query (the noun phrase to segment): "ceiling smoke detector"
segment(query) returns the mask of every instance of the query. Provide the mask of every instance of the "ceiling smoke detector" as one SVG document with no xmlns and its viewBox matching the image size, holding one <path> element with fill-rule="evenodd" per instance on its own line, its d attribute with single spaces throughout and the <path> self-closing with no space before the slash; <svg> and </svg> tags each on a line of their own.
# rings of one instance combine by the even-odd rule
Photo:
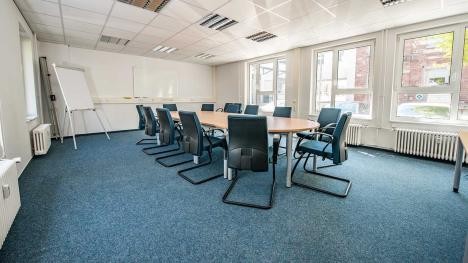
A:
<svg viewBox="0 0 468 263">
<path fill-rule="evenodd" d="M 155 12 L 159 12 L 163 8 L 171 1 L 169 0 L 117 0 L 117 1 L 131 5 Z"/>
<path fill-rule="evenodd" d="M 380 1 L 384 7 L 387 7 L 403 3 L 411 1 L 412 0 L 380 0 Z"/>
<path fill-rule="evenodd" d="M 230 27 L 238 23 L 238 21 L 216 14 L 213 13 L 206 16 L 200 21 L 199 25 L 210 28 L 211 29 L 220 31 Z"/>
<path fill-rule="evenodd" d="M 245 38 L 257 42 L 261 42 L 277 37 L 277 36 L 271 33 L 264 31 L 253 34 Z"/>
<path fill-rule="evenodd" d="M 102 35 L 100 39 L 98 40 L 101 42 L 112 44 L 116 45 L 125 46 L 130 42 L 130 40 L 121 38 L 114 37 L 112 36 Z"/>
<path fill-rule="evenodd" d="M 205 59 L 209 59 L 215 57 L 215 55 L 208 54 L 204 53 L 201 53 L 197 55 L 196 54 L 195 58 Z"/>
</svg>

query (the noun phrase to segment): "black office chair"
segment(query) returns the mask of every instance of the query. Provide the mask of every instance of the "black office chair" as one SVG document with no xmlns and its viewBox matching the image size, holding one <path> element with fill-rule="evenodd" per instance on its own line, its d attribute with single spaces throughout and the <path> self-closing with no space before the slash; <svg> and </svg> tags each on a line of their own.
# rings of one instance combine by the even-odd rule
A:
<svg viewBox="0 0 468 263">
<path fill-rule="evenodd" d="M 341 164 L 347 160 L 347 149 L 345 141 L 347 128 L 351 118 L 351 113 L 347 112 L 342 115 L 341 116 L 332 135 L 326 133 L 316 132 L 316 136 L 320 136 L 329 137 L 329 142 L 317 140 L 309 140 L 305 137 L 305 141 L 300 144 L 298 150 L 301 154 L 293 168 L 291 176 L 293 184 L 339 197 L 346 197 L 348 194 L 351 187 L 351 182 L 350 180 L 317 172 L 316 163 L 316 156 L 322 156 L 323 160 L 328 159 L 332 160 L 335 165 Z M 299 163 L 307 153 L 307 156 L 303 166 L 306 172 L 319 176 L 346 182 L 346 188 L 344 193 L 337 193 L 321 188 L 300 183 L 294 180 L 294 173 Z M 313 168 L 311 172 L 305 169 L 308 160 L 311 155 L 313 155 Z"/>
<path fill-rule="evenodd" d="M 293 107 L 275 107 L 273 114 L 273 117 L 278 117 L 291 118 L 292 108 Z"/>
<path fill-rule="evenodd" d="M 163 108 L 168 109 L 170 111 L 178 111 L 177 106 L 176 104 L 163 104 Z"/>
<path fill-rule="evenodd" d="M 184 129 L 183 138 L 181 142 L 184 152 L 189 153 L 195 156 L 201 157 L 205 151 L 208 153 L 209 161 L 187 168 L 178 171 L 178 175 L 193 184 L 200 184 L 219 177 L 224 176 L 223 172 L 219 174 L 203 179 L 196 181 L 188 177 L 185 173 L 188 171 L 193 170 L 208 165 L 212 163 L 212 149 L 218 147 L 226 148 L 226 142 L 225 138 L 221 138 L 210 136 L 208 132 L 203 129 L 195 112 L 179 111 L 180 120 Z"/>
<path fill-rule="evenodd" d="M 152 107 L 143 107 L 144 114 L 145 120 L 145 135 L 152 137 L 155 137 L 159 132 L 159 125 L 157 120 L 151 108 Z M 157 139 L 144 139 L 137 142 L 137 144 L 142 145 L 152 144 L 153 145 L 158 143 L 138 143 L 147 140 L 152 140 L 157 142 Z M 145 149 L 148 149 L 143 147 L 142 151 L 145 152 Z"/>
<path fill-rule="evenodd" d="M 332 135 L 338 121 L 341 115 L 341 109 L 337 108 L 322 108 L 316 121 L 321 125 L 316 131 Z M 295 158 L 299 158 L 296 155 L 298 146 L 299 146 L 303 139 L 313 140 L 314 139 L 328 141 L 329 137 L 319 135 L 316 139 L 315 133 L 311 131 L 303 131 L 296 134 L 298 138 L 299 138 L 295 148 L 294 155 Z"/>
<path fill-rule="evenodd" d="M 201 111 L 214 111 L 214 104 L 202 104 Z"/>
<path fill-rule="evenodd" d="M 178 126 L 172 120 L 169 109 L 160 108 L 156 108 L 156 113 L 158 117 L 159 123 L 159 137 L 160 145 L 151 147 L 144 148 L 143 151 L 148 155 L 157 155 L 170 152 L 179 151 L 180 149 L 180 145 L 179 141 L 182 136 L 182 134 Z M 170 148 L 170 149 L 153 152 L 148 152 L 148 150 L 153 149 L 157 149 L 159 148 Z M 175 146 L 176 144 L 177 148 L 169 147 L 170 146 Z"/>
<path fill-rule="evenodd" d="M 272 207 L 275 185 L 275 166 L 276 166 L 279 141 L 276 137 L 273 142 L 272 167 L 272 180 L 268 205 L 262 205 L 251 203 L 246 203 L 227 199 L 239 179 L 238 170 L 249 170 L 255 172 L 264 172 L 268 171 L 269 159 L 268 133 L 267 124 L 267 118 L 264 116 L 232 115 L 234 116 L 228 116 L 228 134 L 229 138 L 228 149 L 228 167 L 234 170 L 234 178 L 226 192 L 224 194 L 222 199 L 224 203 L 242 206 L 264 209 L 269 209 Z"/>
<path fill-rule="evenodd" d="M 223 109 L 219 108 L 215 111 L 220 111 L 230 113 L 242 113 L 242 104 L 240 103 L 225 103 L 225 105 Z"/>
<path fill-rule="evenodd" d="M 259 106 L 257 105 L 246 105 L 246 107 L 244 111 L 244 114 L 251 115 L 258 115 Z"/>
<path fill-rule="evenodd" d="M 174 142 L 173 135 L 174 131 L 178 131 L 179 139 L 175 141 L 177 142 L 177 149 L 168 150 L 165 152 L 177 152 L 172 154 L 159 157 L 155 159 L 158 163 L 166 167 L 172 167 L 194 161 L 193 158 L 169 164 L 162 160 L 185 154 L 181 146 L 179 141 L 183 138 L 184 134 L 184 130 L 180 128 L 180 123 L 175 124 L 168 109 L 157 109 L 158 117 L 160 121 L 161 127 L 160 140 L 162 144 L 165 143 L 166 138 L 169 143 Z"/>
<path fill-rule="evenodd" d="M 275 107 L 273 114 L 273 117 L 280 117 L 287 118 L 291 118 L 292 108 L 293 107 Z M 288 147 L 282 146 L 281 145 L 282 135 L 280 134 L 279 142 L 280 144 L 280 148 L 286 149 Z M 281 155 L 285 155 L 287 153 L 285 152 L 283 153 L 279 154 Z"/>
<path fill-rule="evenodd" d="M 138 129 L 140 130 L 144 130 L 146 126 L 145 115 L 144 106 L 142 105 L 136 105 L 136 107 L 139 117 L 139 122 Z M 147 138 L 145 138 L 140 140 L 135 144 L 138 145 L 152 145 L 157 144 L 157 139 Z M 145 132 L 146 134 L 146 129 Z"/>
</svg>

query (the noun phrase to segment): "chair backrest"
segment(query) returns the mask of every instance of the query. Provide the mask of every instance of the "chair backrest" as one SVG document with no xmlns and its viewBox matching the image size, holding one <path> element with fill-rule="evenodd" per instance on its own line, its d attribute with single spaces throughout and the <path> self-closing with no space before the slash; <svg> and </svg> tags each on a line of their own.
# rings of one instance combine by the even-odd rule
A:
<svg viewBox="0 0 468 263">
<path fill-rule="evenodd" d="M 242 104 L 240 103 L 226 103 L 223 111 L 229 113 L 241 113 L 242 111 Z"/>
<path fill-rule="evenodd" d="M 183 127 L 184 134 L 182 142 L 183 149 L 186 153 L 190 153 L 193 155 L 201 156 L 203 152 L 203 131 L 201 125 L 197 116 L 195 112 L 179 111 L 179 117 Z"/>
<path fill-rule="evenodd" d="M 258 115 L 259 106 L 257 105 L 246 105 L 246 107 L 244 111 L 244 114 L 253 115 Z"/>
<path fill-rule="evenodd" d="M 214 104 L 202 104 L 201 111 L 214 111 Z"/>
<path fill-rule="evenodd" d="M 267 120 L 266 116 L 234 115 L 230 115 L 228 118 L 228 134 L 229 138 L 228 142 L 228 167 L 241 170 L 249 170 L 259 172 L 268 171 L 268 155 L 269 151 L 268 144 L 268 139 Z"/>
<path fill-rule="evenodd" d="M 175 104 L 163 104 L 163 108 L 168 109 L 170 111 L 177 111 L 178 109 L 177 110 L 177 105 Z"/>
<path fill-rule="evenodd" d="M 159 131 L 157 121 L 151 108 L 152 107 L 143 107 L 145 118 L 145 134 L 149 136 L 155 136 L 158 131 Z"/>
<path fill-rule="evenodd" d="M 160 143 L 164 145 L 169 145 L 174 144 L 175 138 L 175 125 L 169 110 L 164 108 L 156 108 L 156 111 L 158 118 L 160 126 L 159 139 Z"/>
<path fill-rule="evenodd" d="M 347 152 L 345 140 L 348 126 L 351 119 L 352 113 L 347 111 L 346 113 L 342 114 L 333 133 L 332 149 L 333 153 L 333 164 L 339 164 L 347 160 Z"/>
<path fill-rule="evenodd" d="M 320 125 L 320 129 L 328 125 L 333 123 L 337 123 L 340 118 L 341 114 L 341 109 L 337 108 L 322 108 L 320 111 L 317 121 Z M 333 134 L 334 129 L 332 128 L 328 128 L 330 129 L 325 129 L 324 132 L 329 134 Z"/>
<path fill-rule="evenodd" d="M 273 114 L 273 117 L 280 117 L 291 118 L 292 107 L 275 107 Z"/>
<path fill-rule="evenodd" d="M 145 113 L 143 107 L 143 105 L 136 105 L 136 107 L 138 114 L 139 118 L 139 122 L 138 129 L 141 130 L 145 129 Z"/>
</svg>

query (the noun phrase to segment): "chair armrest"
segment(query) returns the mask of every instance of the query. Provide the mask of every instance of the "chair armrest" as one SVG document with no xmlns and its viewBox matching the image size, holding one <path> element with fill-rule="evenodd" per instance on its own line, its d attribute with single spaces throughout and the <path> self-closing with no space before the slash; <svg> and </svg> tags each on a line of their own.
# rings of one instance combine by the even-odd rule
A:
<svg viewBox="0 0 468 263">
<path fill-rule="evenodd" d="M 277 159 L 279 148 L 280 141 L 280 137 L 275 137 L 277 136 L 273 137 L 273 157 L 272 155 L 273 164 L 276 164 L 277 163 Z"/>
<path fill-rule="evenodd" d="M 322 127 L 319 129 L 317 130 L 321 131 L 325 131 L 329 129 L 335 129 L 337 124 L 338 123 L 331 123 L 327 125 L 323 127 Z"/>
<path fill-rule="evenodd" d="M 313 139 L 313 136 L 319 135 L 323 136 L 328 137 L 332 140 L 333 140 L 333 136 L 327 133 L 319 132 L 312 132 L 312 133 L 308 135 L 305 137 L 304 138 L 304 139 L 311 140 Z"/>
<path fill-rule="evenodd" d="M 219 108 L 215 110 L 217 111 L 215 112 L 223 112 L 223 108 Z"/>
</svg>

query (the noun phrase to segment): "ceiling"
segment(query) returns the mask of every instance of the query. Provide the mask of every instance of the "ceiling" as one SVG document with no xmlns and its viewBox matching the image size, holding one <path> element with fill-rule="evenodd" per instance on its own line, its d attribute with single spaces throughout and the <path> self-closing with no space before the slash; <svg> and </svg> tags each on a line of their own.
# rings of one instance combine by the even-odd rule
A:
<svg viewBox="0 0 468 263">
<path fill-rule="evenodd" d="M 158 13 L 123 3 L 116 0 L 14 0 L 40 41 L 65 44 L 75 47 L 183 61 L 202 64 L 215 65 L 257 57 L 282 51 L 301 46 L 305 46 L 402 25 L 468 12 L 468 0 L 416 0 L 384 8 L 379 0 L 172 0 Z M 212 12 L 240 22 L 231 27 L 220 31 L 200 26 L 200 20 Z M 278 36 L 259 43 L 245 38 L 260 31 L 266 31 Z M 101 34 L 130 40 L 126 46 L 99 42 Z M 170 53 L 152 51 L 158 44 L 178 49 Z M 194 57 L 201 53 L 215 55 L 206 59 Z"/>
</svg>

